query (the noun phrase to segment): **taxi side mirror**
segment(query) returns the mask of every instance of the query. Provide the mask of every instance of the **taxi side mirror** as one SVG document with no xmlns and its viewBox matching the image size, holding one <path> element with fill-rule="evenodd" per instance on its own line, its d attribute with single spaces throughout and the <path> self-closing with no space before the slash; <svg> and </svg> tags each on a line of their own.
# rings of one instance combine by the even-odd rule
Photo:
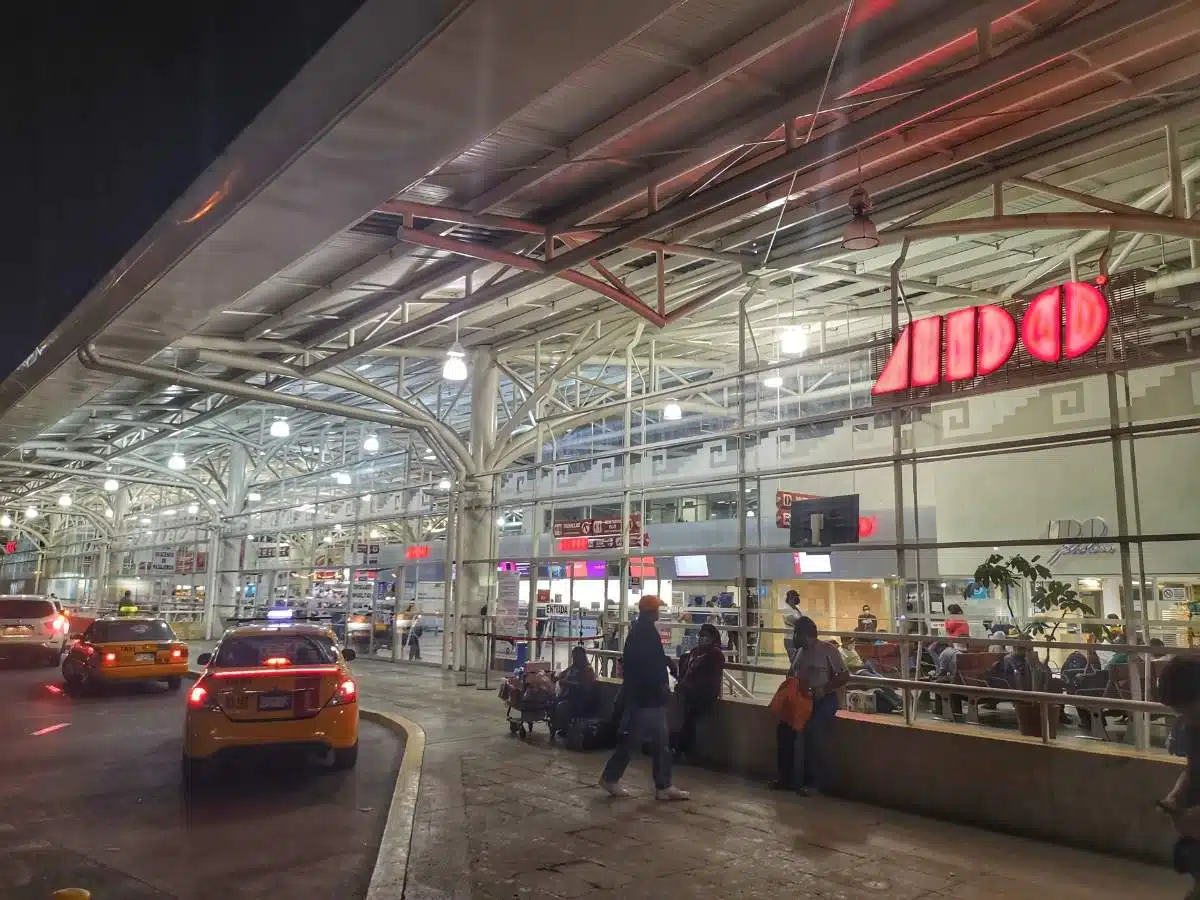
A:
<svg viewBox="0 0 1200 900">
<path fill-rule="evenodd" d="M 355 651 L 351 648 L 344 648 L 342 651 L 342 655 L 345 661 L 350 662 L 354 660 L 357 655 Z"/>
<path fill-rule="evenodd" d="M 198 666 L 206 666 L 212 661 L 212 654 L 209 652 L 203 652 L 195 659 Z"/>
</svg>

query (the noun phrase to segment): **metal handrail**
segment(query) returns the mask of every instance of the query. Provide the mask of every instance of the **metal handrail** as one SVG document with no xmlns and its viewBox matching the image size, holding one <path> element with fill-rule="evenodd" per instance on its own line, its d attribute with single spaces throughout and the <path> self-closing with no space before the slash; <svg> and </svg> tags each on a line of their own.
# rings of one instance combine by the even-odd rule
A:
<svg viewBox="0 0 1200 900">
<path fill-rule="evenodd" d="M 1143 716 L 1158 715 L 1175 716 L 1174 710 L 1162 704 L 1111 697 L 1044 692 L 899 678 L 851 676 L 848 686 L 872 689 L 877 688 L 892 688 L 902 694 L 906 725 L 914 724 L 915 700 L 923 693 L 964 696 L 970 698 L 1007 701 L 1036 705 L 1039 710 L 1041 739 L 1044 744 L 1051 741 L 1050 709 L 1068 704 L 1079 708 L 1098 711 L 1117 710 Z M 726 672 L 739 671 L 786 677 L 790 670 L 783 668 L 734 663 L 726 663 Z M 620 658 L 622 652 L 590 649 L 588 654 L 605 658 Z"/>
</svg>

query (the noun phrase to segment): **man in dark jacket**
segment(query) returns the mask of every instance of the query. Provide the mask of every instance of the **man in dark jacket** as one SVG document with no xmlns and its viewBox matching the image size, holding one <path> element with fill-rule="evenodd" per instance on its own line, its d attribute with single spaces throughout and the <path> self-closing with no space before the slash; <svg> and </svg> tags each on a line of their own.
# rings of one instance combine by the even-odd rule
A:
<svg viewBox="0 0 1200 900">
<path fill-rule="evenodd" d="M 665 801 L 689 799 L 689 794 L 673 786 L 671 782 L 671 759 L 666 711 L 666 703 L 669 695 L 668 680 L 669 663 L 656 626 L 662 601 L 654 595 L 645 595 L 640 599 L 638 619 L 630 628 L 622 656 L 624 709 L 619 730 L 619 744 L 606 764 L 600 779 L 600 786 L 614 797 L 628 796 L 628 792 L 618 784 L 634 753 L 646 742 L 651 744 L 656 798 Z"/>
</svg>

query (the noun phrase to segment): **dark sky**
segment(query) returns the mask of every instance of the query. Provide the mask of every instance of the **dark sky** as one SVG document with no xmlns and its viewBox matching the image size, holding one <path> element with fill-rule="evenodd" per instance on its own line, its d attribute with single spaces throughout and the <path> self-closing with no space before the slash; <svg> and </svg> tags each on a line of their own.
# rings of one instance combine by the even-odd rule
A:
<svg viewBox="0 0 1200 900">
<path fill-rule="evenodd" d="M 0 243 L 4 257 L 3 308 L 9 314 L 0 333 L 0 379 L 10 373 L 97 282 L 361 4 L 363 0 L 236 0 L 149 2 L 142 0 L 45 0 L 8 14 L 0 48 L 0 169 L 5 175 L 0 201 Z"/>
</svg>

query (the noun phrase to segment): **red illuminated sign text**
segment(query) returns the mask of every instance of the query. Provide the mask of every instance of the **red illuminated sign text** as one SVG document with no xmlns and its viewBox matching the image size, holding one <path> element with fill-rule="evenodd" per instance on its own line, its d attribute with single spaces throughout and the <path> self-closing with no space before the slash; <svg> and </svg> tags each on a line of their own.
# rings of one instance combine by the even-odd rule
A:
<svg viewBox="0 0 1200 900">
<path fill-rule="evenodd" d="M 912 321 L 902 332 L 871 391 L 873 396 L 990 375 L 1007 363 L 1017 346 L 1018 328 L 1010 313 L 998 306 L 986 305 Z M 1109 321 L 1109 306 L 1100 290 L 1090 283 L 1072 282 L 1042 292 L 1030 302 L 1020 325 L 1020 341 L 1028 353 L 1036 359 L 1051 364 L 1081 356 L 1099 344 Z"/>
<path fill-rule="evenodd" d="M 427 545 L 411 545 L 406 548 L 405 554 L 406 560 L 414 560 L 427 559 L 430 555 L 430 547 Z"/>
</svg>

